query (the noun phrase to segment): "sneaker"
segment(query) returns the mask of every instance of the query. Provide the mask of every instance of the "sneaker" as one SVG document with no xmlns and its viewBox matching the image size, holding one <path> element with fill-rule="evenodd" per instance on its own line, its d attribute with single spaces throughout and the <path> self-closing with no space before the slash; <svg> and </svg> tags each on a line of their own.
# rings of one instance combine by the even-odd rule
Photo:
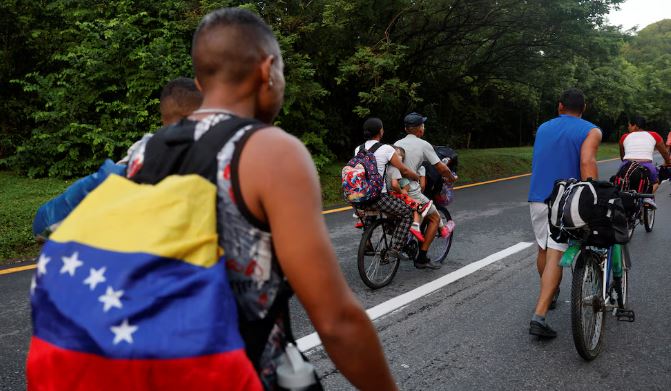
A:
<svg viewBox="0 0 671 391">
<path fill-rule="evenodd" d="M 356 222 L 355 223 L 354 227 L 358 229 L 364 228 L 363 227 L 364 225 L 362 221 L 360 220 Z"/>
<path fill-rule="evenodd" d="M 427 215 L 430 208 L 433 203 L 433 201 L 431 200 L 419 206 L 418 210 L 417 210 L 420 214 L 423 219 L 426 215 Z"/>
<path fill-rule="evenodd" d="M 442 266 L 442 264 L 437 262 L 431 261 L 431 260 L 427 258 L 425 262 L 418 261 L 414 261 L 414 266 L 419 269 L 440 269 Z"/>
<path fill-rule="evenodd" d="M 554 310 L 556 308 L 559 294 L 560 292 L 560 288 L 558 287 L 554 295 L 549 307 L 550 310 Z"/>
<path fill-rule="evenodd" d="M 643 201 L 643 203 L 648 205 L 654 208 L 655 210 L 657 207 L 657 206 L 653 198 L 644 198 Z"/>
<path fill-rule="evenodd" d="M 557 335 L 556 331 L 551 328 L 547 323 L 543 324 L 536 321 L 530 321 L 529 334 L 537 336 L 540 338 L 555 338 Z"/>
<path fill-rule="evenodd" d="M 410 233 L 416 237 L 419 242 L 424 242 L 425 240 L 424 236 L 420 231 L 415 229 L 411 227 L 409 230 Z"/>
<path fill-rule="evenodd" d="M 452 234 L 453 231 L 455 227 L 455 224 L 453 220 L 449 220 L 444 226 L 440 227 L 439 231 L 440 237 L 445 238 Z"/>
</svg>

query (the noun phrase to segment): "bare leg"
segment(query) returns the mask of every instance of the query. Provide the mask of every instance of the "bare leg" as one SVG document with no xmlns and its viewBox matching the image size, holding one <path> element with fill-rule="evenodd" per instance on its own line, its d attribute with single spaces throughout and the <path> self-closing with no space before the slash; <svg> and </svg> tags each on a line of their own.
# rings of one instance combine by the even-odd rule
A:
<svg viewBox="0 0 671 391">
<path fill-rule="evenodd" d="M 541 278 L 541 287 L 539 296 L 535 310 L 536 315 L 545 316 L 548 310 L 556 290 L 559 286 L 562 276 L 562 268 L 559 264 L 563 252 L 550 248 L 546 249 L 546 260 L 544 269 Z"/>
<path fill-rule="evenodd" d="M 537 264 L 537 268 L 539 275 L 539 277 L 542 277 L 546 262 L 546 255 L 547 251 L 539 246 L 538 245 Z"/>
<path fill-rule="evenodd" d="M 428 221 L 428 225 L 424 234 L 425 240 L 419 248 L 424 251 L 428 251 L 429 248 L 436 235 L 438 229 L 438 225 L 440 221 L 439 213 L 435 212 L 425 217 Z"/>
</svg>

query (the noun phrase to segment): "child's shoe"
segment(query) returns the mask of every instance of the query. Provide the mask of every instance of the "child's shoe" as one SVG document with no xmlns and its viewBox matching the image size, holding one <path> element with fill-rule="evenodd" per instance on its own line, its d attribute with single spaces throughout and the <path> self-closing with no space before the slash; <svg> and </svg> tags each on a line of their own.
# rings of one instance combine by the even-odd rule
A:
<svg viewBox="0 0 671 391">
<path fill-rule="evenodd" d="M 453 231 L 456 225 L 453 220 L 449 220 L 444 226 L 440 227 L 439 232 L 441 237 L 444 238 L 448 237 Z"/>
<path fill-rule="evenodd" d="M 416 229 L 411 227 L 409 231 L 410 233 L 416 237 L 419 242 L 424 242 L 425 240 L 424 236 L 420 231 Z"/>
</svg>

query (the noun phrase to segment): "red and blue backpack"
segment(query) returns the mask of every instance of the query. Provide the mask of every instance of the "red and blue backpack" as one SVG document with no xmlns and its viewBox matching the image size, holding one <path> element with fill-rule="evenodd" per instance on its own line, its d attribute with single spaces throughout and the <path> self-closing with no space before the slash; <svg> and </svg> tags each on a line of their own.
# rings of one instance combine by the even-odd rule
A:
<svg viewBox="0 0 671 391">
<path fill-rule="evenodd" d="M 383 144 L 376 142 L 370 149 L 366 149 L 364 144 L 361 145 L 356 155 L 346 163 L 342 170 L 342 181 L 343 195 L 346 201 L 355 205 L 364 205 L 378 200 L 381 196 L 384 185 L 384 177 L 378 173 L 376 158 L 374 154 Z"/>
</svg>

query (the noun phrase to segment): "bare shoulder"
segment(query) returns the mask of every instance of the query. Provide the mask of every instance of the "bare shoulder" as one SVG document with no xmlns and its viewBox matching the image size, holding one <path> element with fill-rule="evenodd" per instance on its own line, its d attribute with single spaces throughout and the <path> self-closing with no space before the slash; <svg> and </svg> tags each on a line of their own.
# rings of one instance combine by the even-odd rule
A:
<svg viewBox="0 0 671 391">
<path fill-rule="evenodd" d="M 284 170 L 289 165 L 293 167 L 292 171 L 298 169 L 302 166 L 312 167 L 313 165 L 311 157 L 305 145 L 297 138 L 278 127 L 267 127 L 256 132 L 250 138 L 245 148 L 245 153 L 249 155 L 258 156 L 258 160 L 262 160 L 268 171 Z"/>
</svg>

